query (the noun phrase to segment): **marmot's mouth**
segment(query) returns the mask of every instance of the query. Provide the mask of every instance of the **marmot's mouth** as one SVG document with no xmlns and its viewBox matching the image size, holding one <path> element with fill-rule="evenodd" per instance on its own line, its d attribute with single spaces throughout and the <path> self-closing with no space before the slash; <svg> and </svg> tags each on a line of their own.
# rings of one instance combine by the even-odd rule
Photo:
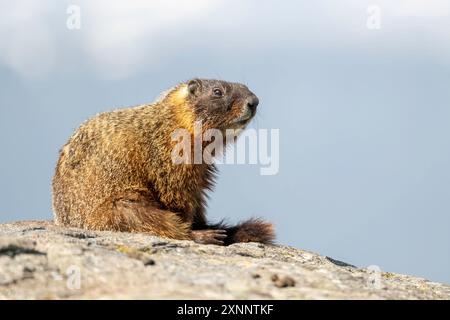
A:
<svg viewBox="0 0 450 320">
<path fill-rule="evenodd" d="M 233 126 L 238 127 L 242 127 L 248 124 L 254 116 L 256 114 L 247 109 L 237 118 L 235 119 L 231 122 L 232 127 Z"/>
<path fill-rule="evenodd" d="M 252 114 L 251 116 L 244 118 L 245 117 L 240 117 L 232 122 L 231 121 L 230 126 L 231 128 L 240 129 L 244 128 L 251 120 L 253 118 Z"/>
<path fill-rule="evenodd" d="M 244 125 L 248 123 L 252 118 L 253 117 L 249 117 L 244 119 L 239 119 L 232 124 L 243 125 Z"/>
</svg>

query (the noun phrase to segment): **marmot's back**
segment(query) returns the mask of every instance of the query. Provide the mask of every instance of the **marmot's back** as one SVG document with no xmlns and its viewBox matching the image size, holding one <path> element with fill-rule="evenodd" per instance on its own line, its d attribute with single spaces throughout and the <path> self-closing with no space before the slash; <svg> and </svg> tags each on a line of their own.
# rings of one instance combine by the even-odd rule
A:
<svg viewBox="0 0 450 320">
<path fill-rule="evenodd" d="M 57 222 L 66 225 L 84 227 L 84 216 L 88 215 L 108 197 L 117 190 L 128 185 L 144 185 L 144 180 L 139 169 L 143 169 L 144 153 L 151 147 L 151 140 L 143 147 L 143 131 L 139 131 L 142 108 L 129 108 L 100 114 L 83 123 L 75 132 L 61 151 L 53 182 L 53 206 Z"/>
</svg>

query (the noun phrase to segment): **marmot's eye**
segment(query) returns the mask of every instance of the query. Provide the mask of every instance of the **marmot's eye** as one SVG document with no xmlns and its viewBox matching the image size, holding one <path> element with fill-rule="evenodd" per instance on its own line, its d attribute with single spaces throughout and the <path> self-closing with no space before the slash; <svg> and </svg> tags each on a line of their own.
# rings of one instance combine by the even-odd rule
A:
<svg viewBox="0 0 450 320">
<path fill-rule="evenodd" d="M 223 93 L 220 89 L 216 88 L 214 89 L 213 90 L 213 94 L 218 97 L 222 97 Z"/>
</svg>

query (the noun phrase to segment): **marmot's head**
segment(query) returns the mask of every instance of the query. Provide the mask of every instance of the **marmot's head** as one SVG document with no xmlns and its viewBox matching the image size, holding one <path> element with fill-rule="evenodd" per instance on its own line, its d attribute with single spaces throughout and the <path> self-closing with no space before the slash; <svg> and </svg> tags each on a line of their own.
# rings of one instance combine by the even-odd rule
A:
<svg viewBox="0 0 450 320">
<path fill-rule="evenodd" d="M 256 95 L 249 90 L 245 85 L 241 84 L 217 80 L 197 79 L 189 80 L 185 85 L 186 94 L 185 99 L 189 102 L 189 106 L 193 109 L 197 121 L 201 121 L 206 128 L 214 128 L 222 130 L 230 128 L 233 129 L 244 128 L 250 121 L 254 117 L 259 101 Z"/>
</svg>

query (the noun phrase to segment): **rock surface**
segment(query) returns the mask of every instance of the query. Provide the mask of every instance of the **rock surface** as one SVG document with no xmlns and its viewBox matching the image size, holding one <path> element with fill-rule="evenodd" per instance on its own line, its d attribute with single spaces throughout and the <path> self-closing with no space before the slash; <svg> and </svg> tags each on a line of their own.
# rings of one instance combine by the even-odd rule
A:
<svg viewBox="0 0 450 320">
<path fill-rule="evenodd" d="M 198 244 L 188 241 L 174 241 L 141 234 L 97 232 L 57 227 L 50 222 L 36 221 L 27 221 L 0 225 L 0 299 L 206 299 L 450 299 L 450 286 L 408 276 L 360 269 L 338 261 L 312 253 L 285 246 L 267 246 L 255 243 L 237 244 L 226 247 Z"/>
</svg>

